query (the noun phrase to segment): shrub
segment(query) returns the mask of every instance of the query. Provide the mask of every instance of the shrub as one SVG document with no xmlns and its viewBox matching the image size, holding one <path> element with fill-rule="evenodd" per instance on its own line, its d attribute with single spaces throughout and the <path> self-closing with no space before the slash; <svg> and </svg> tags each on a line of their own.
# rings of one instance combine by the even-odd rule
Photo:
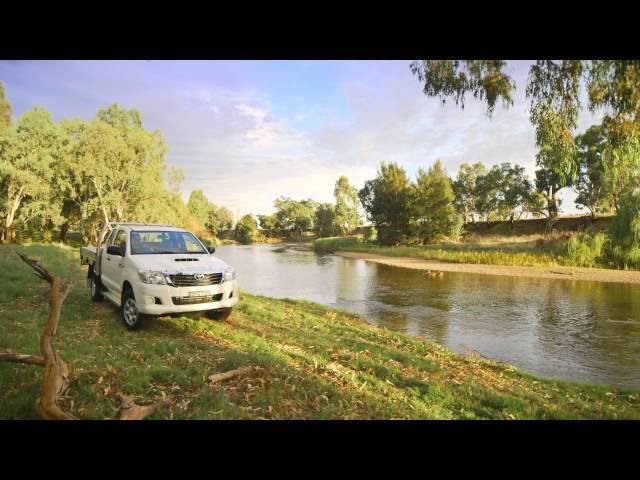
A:
<svg viewBox="0 0 640 480">
<path fill-rule="evenodd" d="M 569 264 L 582 267 L 593 267 L 597 266 L 604 260 L 605 254 L 605 249 L 607 242 L 607 235 L 602 233 L 597 233 L 592 235 L 588 233 L 576 235 L 569 238 L 566 245 L 566 254 Z"/>
<path fill-rule="evenodd" d="M 258 235 L 257 223 L 252 215 L 244 215 L 240 220 L 236 226 L 235 236 L 237 241 L 243 244 L 249 244 L 259 240 Z"/>
<path fill-rule="evenodd" d="M 377 236 L 377 232 L 374 226 L 366 226 L 368 227 L 364 227 L 364 237 L 363 235 L 364 240 L 368 242 L 373 241 L 375 240 Z"/>
<path fill-rule="evenodd" d="M 611 221 L 610 228 L 611 242 L 608 253 L 610 258 L 616 266 L 624 268 L 640 268 L 640 192 L 637 191 L 633 193 L 629 193 L 622 198 L 618 214 Z"/>
</svg>

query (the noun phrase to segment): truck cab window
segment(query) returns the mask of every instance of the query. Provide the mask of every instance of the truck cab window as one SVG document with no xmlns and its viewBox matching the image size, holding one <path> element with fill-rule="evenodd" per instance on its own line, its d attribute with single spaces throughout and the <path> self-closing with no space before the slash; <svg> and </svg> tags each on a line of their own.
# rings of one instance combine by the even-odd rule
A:
<svg viewBox="0 0 640 480">
<path fill-rule="evenodd" d="M 107 237 L 105 241 L 105 245 L 110 246 L 108 245 L 113 245 L 113 241 L 117 232 L 116 230 L 112 230 Z"/>
<path fill-rule="evenodd" d="M 126 252 L 126 232 L 123 230 L 119 230 L 116 237 L 115 238 L 114 245 L 115 245 L 119 246 L 122 252 Z"/>
</svg>

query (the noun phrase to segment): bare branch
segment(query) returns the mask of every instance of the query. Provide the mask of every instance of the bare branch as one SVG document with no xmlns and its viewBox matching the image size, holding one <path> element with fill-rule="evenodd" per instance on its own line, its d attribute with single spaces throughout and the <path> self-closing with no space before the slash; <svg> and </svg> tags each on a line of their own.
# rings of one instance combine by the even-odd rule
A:
<svg viewBox="0 0 640 480">
<path fill-rule="evenodd" d="M 34 365 L 44 366 L 45 363 L 44 358 L 36 356 L 31 355 L 10 353 L 4 352 L 0 352 L 0 361 L 4 361 L 16 363 L 20 363 Z"/>
<path fill-rule="evenodd" d="M 238 376 L 249 374 L 253 369 L 253 367 L 243 367 L 218 374 L 214 374 L 208 377 L 209 383 L 212 384 Z"/>
<path fill-rule="evenodd" d="M 40 278 L 52 284 L 54 276 L 50 273 L 35 260 L 28 257 L 20 252 L 17 252 L 21 259 L 31 267 L 35 270 L 35 274 Z"/>
</svg>

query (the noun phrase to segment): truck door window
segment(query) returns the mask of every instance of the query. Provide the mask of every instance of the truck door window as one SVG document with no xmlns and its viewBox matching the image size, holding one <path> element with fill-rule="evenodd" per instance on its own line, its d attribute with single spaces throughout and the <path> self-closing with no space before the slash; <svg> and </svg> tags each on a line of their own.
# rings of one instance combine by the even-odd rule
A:
<svg viewBox="0 0 640 480">
<path fill-rule="evenodd" d="M 113 245 L 113 241 L 115 237 L 116 233 L 116 230 L 112 230 L 107 236 L 105 243 L 105 245 L 110 246 L 108 245 Z"/>
<path fill-rule="evenodd" d="M 115 245 L 119 246 L 124 255 L 125 251 L 126 253 L 126 232 L 123 230 L 119 230 L 115 239 L 114 244 Z"/>
</svg>

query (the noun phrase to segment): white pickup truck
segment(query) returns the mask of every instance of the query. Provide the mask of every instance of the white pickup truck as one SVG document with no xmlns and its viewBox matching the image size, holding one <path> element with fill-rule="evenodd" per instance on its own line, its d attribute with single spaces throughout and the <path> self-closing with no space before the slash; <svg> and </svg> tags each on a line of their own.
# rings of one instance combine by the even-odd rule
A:
<svg viewBox="0 0 640 480">
<path fill-rule="evenodd" d="M 97 302 L 106 297 L 120 308 L 122 321 L 131 330 L 139 330 L 145 317 L 203 311 L 211 318 L 222 320 L 227 318 L 238 299 L 238 289 L 235 270 L 223 261 L 213 256 L 215 247 L 206 248 L 193 233 L 169 226 L 126 223 L 108 223 L 102 230 L 96 247 L 80 247 L 81 265 L 88 265 L 88 283 L 93 301 Z"/>
</svg>

